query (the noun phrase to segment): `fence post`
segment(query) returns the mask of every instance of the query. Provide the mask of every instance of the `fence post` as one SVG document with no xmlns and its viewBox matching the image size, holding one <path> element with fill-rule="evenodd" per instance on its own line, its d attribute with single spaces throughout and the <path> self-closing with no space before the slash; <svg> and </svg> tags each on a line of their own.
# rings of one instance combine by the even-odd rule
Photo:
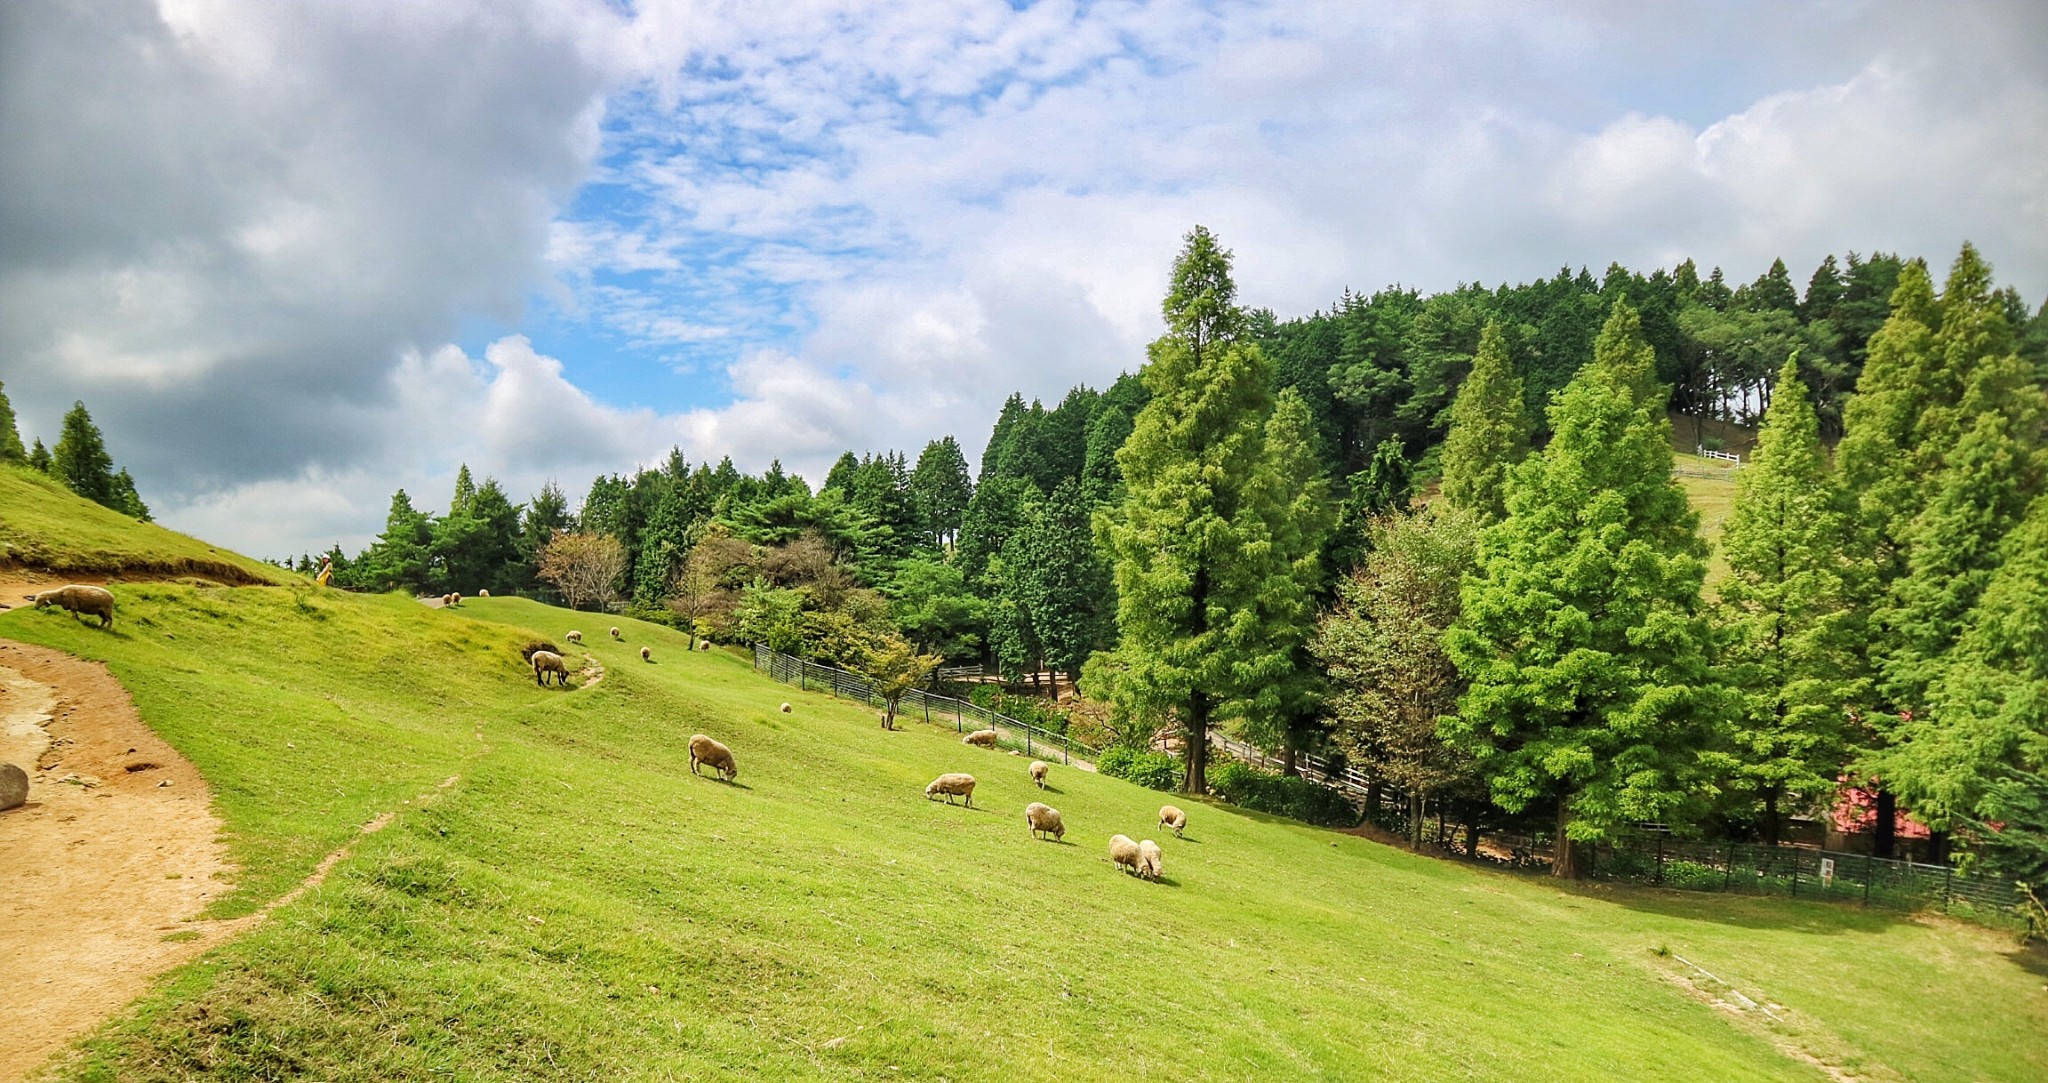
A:
<svg viewBox="0 0 2048 1083">
<path fill-rule="evenodd" d="M 1728 891 L 1732 884 L 1732 876 L 1735 864 L 1735 854 L 1736 844 L 1730 842 L 1727 847 L 1727 851 L 1724 863 L 1724 892 Z"/>
<path fill-rule="evenodd" d="M 1664 883 L 1665 849 L 1665 835 L 1659 834 L 1657 840 L 1656 868 L 1655 883 L 1660 884 Z"/>
<path fill-rule="evenodd" d="M 1953 874 L 1953 868 L 1949 867 L 1944 869 L 1944 912 L 1948 909 L 1951 903 L 1951 894 Z"/>
<path fill-rule="evenodd" d="M 1797 899 L 1799 890 L 1799 856 L 1795 848 L 1792 853 L 1792 897 Z"/>
<path fill-rule="evenodd" d="M 1874 856 L 1866 855 L 1865 887 L 1862 906 L 1867 909 L 1870 901 L 1872 883 L 1874 876 Z"/>
</svg>

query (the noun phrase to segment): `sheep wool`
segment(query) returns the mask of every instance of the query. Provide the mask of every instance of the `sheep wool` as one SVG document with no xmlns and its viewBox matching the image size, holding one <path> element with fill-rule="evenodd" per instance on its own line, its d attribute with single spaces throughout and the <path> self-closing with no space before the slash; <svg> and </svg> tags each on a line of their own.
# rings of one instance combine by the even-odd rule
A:
<svg viewBox="0 0 2048 1083">
<path fill-rule="evenodd" d="M 61 587 L 24 596 L 39 610 L 53 605 L 68 611 L 77 621 L 81 614 L 100 616 L 102 629 L 108 627 L 113 623 L 115 603 L 111 592 L 102 587 L 80 584 L 70 584 Z"/>
<path fill-rule="evenodd" d="M 620 627 L 614 626 L 609 629 L 610 637 L 616 641 L 622 639 Z"/>
<path fill-rule="evenodd" d="M 786 714 L 792 712 L 792 705 L 787 702 L 780 703 L 780 712 Z"/>
<path fill-rule="evenodd" d="M 1120 871 L 1131 872 L 1138 872 L 1141 858 L 1138 844 L 1125 835 L 1115 834 L 1109 839 L 1109 852 L 1111 860 L 1118 866 Z"/>
<path fill-rule="evenodd" d="M 451 603 L 450 604 L 458 606 L 461 604 L 463 596 L 458 592 L 450 594 Z"/>
<path fill-rule="evenodd" d="M 565 639 L 570 642 L 577 643 L 582 643 L 582 633 L 578 630 L 571 630 L 566 634 Z"/>
<path fill-rule="evenodd" d="M 710 767 L 728 781 L 736 780 L 737 774 L 736 763 L 729 748 L 723 744 L 703 734 L 695 734 L 689 740 L 690 768 L 693 774 L 700 774 L 699 764 Z"/>
<path fill-rule="evenodd" d="M 952 798 L 957 795 L 965 798 L 966 807 L 972 808 L 972 794 L 977 782 L 972 775 L 963 773 L 948 773 L 941 775 L 926 786 L 925 793 L 928 800 L 939 795 L 945 795 L 948 803 L 953 804 Z"/>
<path fill-rule="evenodd" d="M 566 662 L 562 656 L 553 652 L 536 650 L 530 659 L 537 684 L 546 687 L 548 675 L 554 675 L 558 684 L 566 686 L 568 674 Z"/>
<path fill-rule="evenodd" d="M 1180 837 L 1186 824 L 1186 813 L 1178 807 L 1171 805 L 1165 805 L 1160 809 L 1159 820 L 1159 826 L 1171 827 L 1176 837 Z"/>
<path fill-rule="evenodd" d="M 1029 775 L 1040 789 L 1045 789 L 1047 776 L 1049 772 L 1049 763 L 1039 760 L 1034 760 L 1028 768 Z"/>
<path fill-rule="evenodd" d="M 651 647 L 642 646 L 639 652 L 643 662 L 651 662 Z"/>
<path fill-rule="evenodd" d="M 1034 837 L 1049 837 L 1055 840 L 1063 839 L 1064 829 L 1062 818 L 1058 811 L 1040 802 L 1031 802 L 1025 809 L 1026 821 Z"/>
<path fill-rule="evenodd" d="M 481 589 L 477 592 L 479 598 L 488 598 L 491 596 L 489 591 L 486 589 Z"/>
<path fill-rule="evenodd" d="M 965 735 L 962 739 L 962 743 L 987 748 L 995 748 L 997 743 L 997 732 L 992 729 L 983 729 Z"/>
<path fill-rule="evenodd" d="M 1161 848 L 1153 840 L 1147 839 L 1138 842 L 1139 860 L 1138 872 L 1141 877 L 1155 882 L 1160 879 L 1163 865 Z"/>
</svg>

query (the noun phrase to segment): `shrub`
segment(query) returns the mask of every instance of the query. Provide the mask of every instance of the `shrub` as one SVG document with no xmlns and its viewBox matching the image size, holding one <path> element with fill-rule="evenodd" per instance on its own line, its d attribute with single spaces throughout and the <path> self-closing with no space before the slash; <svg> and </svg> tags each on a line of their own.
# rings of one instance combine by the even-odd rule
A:
<svg viewBox="0 0 2048 1083">
<path fill-rule="evenodd" d="M 1320 825 L 1348 827 L 1356 825 L 1360 819 L 1359 811 L 1349 800 L 1335 790 L 1298 777 L 1271 774 L 1257 770 L 1243 763 L 1232 762 L 1220 765 L 1207 776 L 1211 790 L 1223 799 L 1246 808 Z"/>
<path fill-rule="evenodd" d="M 1105 751 L 1096 763 L 1099 773 L 1127 780 L 1155 790 L 1172 790 L 1178 782 L 1181 774 L 1178 762 L 1169 754 L 1119 747 Z"/>
</svg>

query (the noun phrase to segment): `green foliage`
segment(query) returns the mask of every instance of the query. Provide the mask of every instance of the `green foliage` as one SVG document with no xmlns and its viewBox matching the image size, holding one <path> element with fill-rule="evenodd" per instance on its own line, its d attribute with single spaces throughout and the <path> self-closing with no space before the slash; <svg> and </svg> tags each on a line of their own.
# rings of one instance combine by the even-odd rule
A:
<svg viewBox="0 0 2048 1083">
<path fill-rule="evenodd" d="M 1179 762 L 1167 753 L 1122 747 L 1115 747 L 1104 752 L 1097 761 L 1098 772 L 1110 777 L 1123 779 L 1154 790 L 1173 790 L 1180 780 L 1181 770 Z"/>
<path fill-rule="evenodd" d="M 957 566 L 925 557 L 911 557 L 898 563 L 895 574 L 879 588 L 889 600 L 891 621 L 920 649 L 949 658 L 969 658 L 979 651 L 986 604 L 969 590 L 963 573 Z"/>
<path fill-rule="evenodd" d="M 1242 807 L 1323 826 L 1355 827 L 1361 819 L 1359 809 L 1337 791 L 1299 777 L 1262 772 L 1240 762 L 1230 761 L 1218 765 L 1211 775 L 1211 787 L 1218 797 Z"/>
<path fill-rule="evenodd" d="M 1453 506 L 1471 512 L 1483 526 L 1504 517 L 1507 472 L 1528 454 L 1529 427 L 1521 381 L 1510 365 L 1504 333 L 1498 321 L 1489 321 L 1482 335 L 1470 374 L 1459 389 L 1442 451 L 1442 494 Z"/>
<path fill-rule="evenodd" d="M 1110 646 L 1114 638 L 1115 592 L 1109 567 L 1093 545 L 1089 509 L 1076 483 L 1064 480 L 1046 500 L 1027 502 L 1025 523 L 1003 545 L 999 579 L 1001 586 L 991 635 L 1007 674 L 1041 658 L 1052 668 L 1076 678 L 1092 652 Z"/>
<path fill-rule="evenodd" d="M 1725 707 L 1706 653 L 1707 629 L 1700 615 L 1704 548 L 1683 491 L 1670 478 L 1672 455 L 1661 393 L 1650 381 L 1653 354 L 1642 340 L 1633 309 L 1617 303 L 1588 367 L 1560 394 L 1550 413 L 1553 441 L 1513 471 L 1506 518 L 1481 534 L 1477 575 L 1464 586 L 1462 615 L 1446 639 L 1446 649 L 1470 685 L 1443 735 L 1479 763 L 1495 802 L 1512 813 L 1544 800 L 1558 803 L 1561 836 L 1583 841 L 1602 838 L 1626 822 L 1672 816 L 1709 787 L 1707 748 Z M 1559 872 L 1570 874 L 1569 845 L 1560 840 Z"/>
<path fill-rule="evenodd" d="M 1870 586 L 1861 573 L 1847 498 L 1835 487 L 1819 442 L 1818 421 L 1792 359 L 1783 365 L 1754 457 L 1736 477 L 1736 501 L 1722 539 L 1730 574 L 1720 583 L 1717 617 L 1725 645 L 1721 668 L 1739 703 L 1734 737 L 1737 783 L 1761 800 L 1766 821 L 1765 842 L 1776 843 L 1779 810 L 1789 798 L 1804 797 L 1803 804 L 1830 799 L 1851 754 L 1844 708 L 1864 701 L 1866 685 L 1859 655 L 1866 632 L 1856 602 Z"/>
<path fill-rule="evenodd" d="M 37 472 L 48 475 L 53 473 L 53 459 L 49 452 L 40 439 L 36 438 L 27 460 L 29 466 Z"/>
<path fill-rule="evenodd" d="M 124 468 L 117 475 L 99 429 L 93 422 L 82 402 L 76 402 L 63 419 L 61 433 L 50 459 L 48 471 L 78 495 L 143 521 L 149 521 L 149 513 L 136 492 L 133 481 Z"/>
<path fill-rule="evenodd" d="M 927 444 L 907 482 L 907 495 L 919 529 L 919 544 L 935 547 L 949 547 L 958 536 L 973 489 L 968 467 L 958 444 L 951 435 Z"/>
<path fill-rule="evenodd" d="M 430 593 L 433 526 L 430 517 L 414 508 L 407 493 L 401 488 L 392 496 L 385 531 L 348 568 L 347 585 L 377 591 L 403 590 L 414 593 Z"/>
<path fill-rule="evenodd" d="M 11 463 L 25 463 L 29 454 L 21 441 L 15 413 L 4 392 L 4 383 L 0 383 L 0 462 Z"/>
</svg>

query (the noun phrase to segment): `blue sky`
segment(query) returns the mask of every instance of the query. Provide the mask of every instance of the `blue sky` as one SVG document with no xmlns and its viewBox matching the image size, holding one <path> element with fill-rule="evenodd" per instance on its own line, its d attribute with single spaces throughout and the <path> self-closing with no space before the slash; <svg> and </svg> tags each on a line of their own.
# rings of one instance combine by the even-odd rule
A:
<svg viewBox="0 0 2048 1083">
<path fill-rule="evenodd" d="M 0 232 L 0 372 L 29 436 L 50 437 L 65 405 L 83 398 L 165 522 L 264 555 L 367 542 L 396 487 L 439 509 L 462 462 L 524 497 L 552 478 L 576 497 L 594 475 L 660 459 L 668 447 L 758 470 L 774 457 L 815 478 L 842 449 L 917 448 L 949 432 L 976 451 L 1008 392 L 1051 398 L 1140 364 L 1173 252 L 1196 222 L 1234 248 L 1242 299 L 1290 316 L 1328 305 L 1343 289 L 1528 280 L 1564 265 L 1662 267 L 1689 256 L 1746 281 L 1783 256 L 1801 282 L 1824 254 L 1891 249 L 1945 263 L 1967 237 L 2035 304 L 2048 283 L 2048 9 L 2024 3 L 1580 4 L 920 0 L 895 4 L 430 0 L 276 6 L 249 0 L 25 0 L 0 14 Z"/>
</svg>

